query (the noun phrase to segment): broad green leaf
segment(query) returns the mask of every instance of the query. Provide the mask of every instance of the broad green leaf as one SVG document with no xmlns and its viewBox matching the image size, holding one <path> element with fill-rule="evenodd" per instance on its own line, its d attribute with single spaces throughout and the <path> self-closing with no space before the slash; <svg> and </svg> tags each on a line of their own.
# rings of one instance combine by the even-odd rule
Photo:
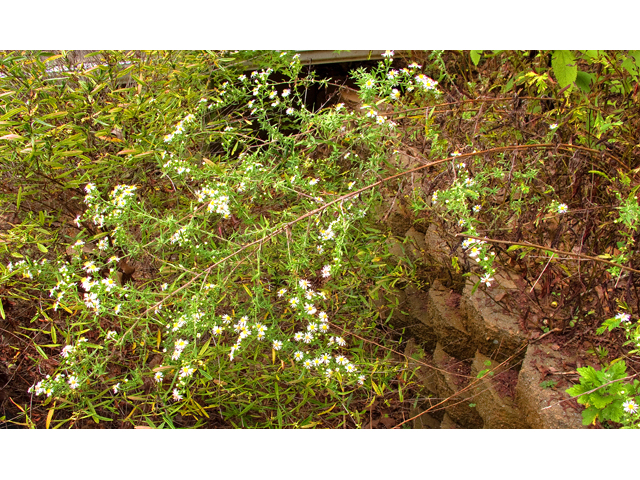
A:
<svg viewBox="0 0 640 480">
<path fill-rule="evenodd" d="M 578 70 L 576 78 L 576 84 L 583 92 L 588 93 L 591 91 L 591 84 L 594 78 L 593 75 Z"/>
<path fill-rule="evenodd" d="M 603 409 L 601 414 L 601 418 L 611 420 L 615 422 L 620 422 L 622 416 L 623 410 L 622 406 L 623 400 L 618 398 L 614 402 L 610 403 L 607 407 Z"/>
<path fill-rule="evenodd" d="M 638 68 L 636 64 L 635 59 L 628 57 L 623 60 L 623 61 L 621 65 L 630 75 L 637 78 L 638 72 Z"/>
<path fill-rule="evenodd" d="M 480 58 L 481 60 L 483 50 L 471 50 L 470 52 L 470 56 L 473 63 L 477 66 L 479 64 Z"/>
<path fill-rule="evenodd" d="M 583 383 L 590 383 L 596 385 L 600 383 L 594 368 L 590 366 L 585 366 L 587 367 L 582 367 L 577 369 L 577 371 L 580 375 L 582 379 Z"/>
<path fill-rule="evenodd" d="M 626 365 L 624 361 L 621 360 L 614 363 L 614 362 L 611 363 L 609 371 L 616 379 L 625 377 L 626 373 Z"/>
<path fill-rule="evenodd" d="M 593 393 L 589 395 L 589 401 L 595 408 L 599 409 L 603 409 L 616 398 L 610 395 L 604 396 L 596 392 Z"/>
<path fill-rule="evenodd" d="M 556 50 L 552 56 L 552 66 L 554 74 L 561 88 L 563 88 L 569 85 L 575 81 L 577 76 L 577 68 L 574 56 L 572 52 L 567 50 Z"/>
<path fill-rule="evenodd" d="M 582 413 L 583 421 L 582 419 L 582 424 L 586 426 L 594 423 L 598 415 L 598 409 L 597 409 L 593 407 L 587 407 Z"/>
</svg>

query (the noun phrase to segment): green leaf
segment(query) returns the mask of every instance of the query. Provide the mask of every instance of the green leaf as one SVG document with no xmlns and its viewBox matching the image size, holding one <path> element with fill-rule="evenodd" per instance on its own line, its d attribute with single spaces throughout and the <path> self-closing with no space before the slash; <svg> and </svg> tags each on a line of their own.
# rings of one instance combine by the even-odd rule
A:
<svg viewBox="0 0 640 480">
<path fill-rule="evenodd" d="M 596 174 L 602 176 L 608 180 L 608 181 L 612 182 L 612 181 L 607 175 L 602 172 L 595 170 L 590 170 L 588 173 Z"/>
<path fill-rule="evenodd" d="M 638 68 L 634 59 L 628 57 L 626 58 L 625 58 L 621 65 L 628 73 L 634 77 L 637 77 L 638 73 Z"/>
<path fill-rule="evenodd" d="M 56 112 L 50 113 L 43 116 L 42 119 L 45 120 L 56 118 L 69 114 L 68 113 L 67 111 L 58 111 Z"/>
<path fill-rule="evenodd" d="M 590 383 L 596 386 L 600 384 L 597 374 L 594 368 L 590 366 L 585 367 L 577 368 L 577 372 L 581 375 L 581 383 L 586 384 Z"/>
<path fill-rule="evenodd" d="M 202 357 L 208 348 L 211 340 L 209 339 L 203 346 L 200 350 L 198 354 L 198 357 Z"/>
<path fill-rule="evenodd" d="M 593 424 L 599 413 L 597 409 L 593 407 L 587 407 L 582 413 L 583 421 L 582 419 L 582 424 L 586 426 L 589 425 Z"/>
<path fill-rule="evenodd" d="M 596 392 L 592 393 L 594 394 L 589 395 L 589 402 L 596 408 L 600 410 L 603 409 L 616 398 L 610 395 L 604 396 Z"/>
<path fill-rule="evenodd" d="M 585 93 L 589 93 L 591 90 L 591 84 L 594 80 L 594 76 L 585 72 L 579 71 L 578 70 L 576 78 L 576 85 Z"/>
<path fill-rule="evenodd" d="M 84 152 L 81 150 L 73 150 L 69 151 L 57 152 L 54 153 L 54 157 L 57 156 L 65 157 L 70 156 L 78 156 L 76 155 L 81 154 Z"/>
<path fill-rule="evenodd" d="M 592 59 L 595 59 L 599 57 L 600 55 L 600 51 L 598 50 L 586 50 L 581 52 L 585 53 L 584 54 Z"/>
<path fill-rule="evenodd" d="M 623 410 L 622 407 L 623 399 L 617 398 L 614 402 L 610 403 L 606 408 L 604 408 L 601 414 L 601 418 L 604 419 L 611 420 L 615 422 L 620 422 L 622 415 Z"/>
<path fill-rule="evenodd" d="M 575 81 L 577 77 L 577 68 L 574 57 L 572 52 L 567 50 L 556 50 L 552 56 L 552 66 L 554 74 L 561 88 L 563 88 L 569 85 Z"/>
<path fill-rule="evenodd" d="M 48 356 L 45 353 L 40 347 L 39 345 L 35 344 L 34 345 L 34 346 L 38 353 L 46 360 L 48 360 Z"/>
<path fill-rule="evenodd" d="M 612 362 L 609 370 L 614 377 L 614 379 L 624 378 L 626 375 L 626 366 L 625 362 L 621 360 L 622 361 Z"/>
<path fill-rule="evenodd" d="M 482 56 L 482 50 L 471 50 L 470 52 L 470 56 L 473 63 L 477 66 Z"/>
</svg>

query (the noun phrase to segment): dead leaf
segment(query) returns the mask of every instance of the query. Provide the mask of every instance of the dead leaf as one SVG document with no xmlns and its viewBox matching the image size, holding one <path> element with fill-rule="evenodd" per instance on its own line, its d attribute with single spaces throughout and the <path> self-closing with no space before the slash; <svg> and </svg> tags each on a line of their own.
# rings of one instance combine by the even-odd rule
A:
<svg viewBox="0 0 640 480">
<path fill-rule="evenodd" d="M 0 137 L 0 140 L 13 140 L 21 138 L 23 138 L 19 135 L 13 134 L 10 134 Z"/>
<path fill-rule="evenodd" d="M 382 423 L 385 427 L 389 429 L 394 427 L 397 423 L 398 422 L 394 419 L 389 417 L 384 417 L 379 419 L 380 423 Z"/>
</svg>

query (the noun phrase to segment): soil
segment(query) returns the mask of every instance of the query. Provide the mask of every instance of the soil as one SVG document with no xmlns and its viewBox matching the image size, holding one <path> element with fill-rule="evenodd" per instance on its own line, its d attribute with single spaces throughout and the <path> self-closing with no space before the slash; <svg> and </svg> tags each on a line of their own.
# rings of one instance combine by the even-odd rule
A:
<svg viewBox="0 0 640 480">
<path fill-rule="evenodd" d="M 448 372 L 452 374 L 454 383 L 459 389 L 465 386 L 471 381 L 472 360 L 459 361 L 452 357 L 448 357 L 443 366 Z"/>
<path fill-rule="evenodd" d="M 498 394 L 503 397 L 509 397 L 513 399 L 515 398 L 515 394 L 518 377 L 518 372 L 510 369 L 500 373 L 491 378 L 492 385 Z"/>
</svg>

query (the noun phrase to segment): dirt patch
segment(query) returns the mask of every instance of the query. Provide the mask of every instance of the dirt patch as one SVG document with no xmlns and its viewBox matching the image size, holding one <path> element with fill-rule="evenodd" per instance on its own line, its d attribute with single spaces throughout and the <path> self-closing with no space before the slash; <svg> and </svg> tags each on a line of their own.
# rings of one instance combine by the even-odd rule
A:
<svg viewBox="0 0 640 480">
<path fill-rule="evenodd" d="M 461 388 L 467 385 L 471 379 L 471 370 L 472 360 L 467 360 L 459 361 L 452 357 L 448 357 L 444 364 L 445 369 L 452 374 L 452 378 L 454 383 L 457 387 Z"/>
<path fill-rule="evenodd" d="M 514 400 L 518 378 L 518 373 L 513 370 L 508 370 L 494 376 L 491 380 L 493 386 L 497 393 L 502 397 L 508 397 Z"/>
</svg>

